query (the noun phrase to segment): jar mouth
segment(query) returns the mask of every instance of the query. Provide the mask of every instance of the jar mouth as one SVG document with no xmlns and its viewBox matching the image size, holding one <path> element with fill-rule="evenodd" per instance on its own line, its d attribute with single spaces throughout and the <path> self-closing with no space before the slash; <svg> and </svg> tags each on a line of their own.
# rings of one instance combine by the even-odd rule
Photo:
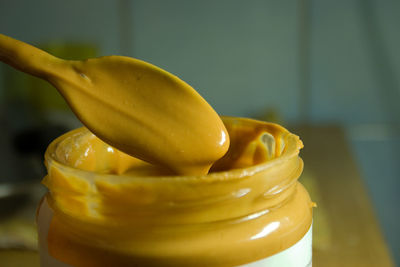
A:
<svg viewBox="0 0 400 267">
<path fill-rule="evenodd" d="M 275 147 L 276 149 L 272 158 L 264 162 L 242 168 L 238 168 L 227 170 L 211 172 L 205 175 L 166 175 L 162 176 L 148 175 L 143 176 L 131 175 L 123 173 L 121 174 L 107 173 L 87 170 L 72 166 L 62 160 L 57 153 L 62 147 L 65 140 L 73 142 L 77 135 L 87 134 L 95 136 L 84 127 L 79 128 L 66 133 L 55 139 L 48 147 L 45 153 L 45 163 L 48 169 L 51 165 L 69 173 L 73 173 L 76 176 L 90 179 L 94 176 L 99 179 L 114 183 L 145 182 L 156 182 L 160 181 L 167 182 L 183 182 L 218 181 L 238 179 L 245 178 L 274 167 L 298 155 L 301 148 L 303 148 L 303 144 L 299 137 L 278 124 L 260 121 L 252 119 L 236 117 L 222 116 L 221 117 L 225 125 L 234 125 L 236 124 L 261 127 L 274 138 Z"/>
<path fill-rule="evenodd" d="M 190 176 L 163 175 L 157 176 L 146 175 L 142 176 L 129 172 L 131 164 L 130 160 L 138 160 L 114 149 L 101 141 L 85 128 L 76 129 L 61 136 L 50 144 L 45 154 L 45 161 L 48 173 L 42 182 L 49 190 L 49 205 L 71 218 L 105 224 L 116 224 L 138 223 L 137 218 L 146 223 L 179 224 L 203 223 L 243 217 L 283 203 L 295 189 L 295 184 L 303 169 L 303 163 L 298 154 L 303 145 L 298 137 L 279 125 L 244 118 L 222 117 L 224 123 L 231 138 L 228 153 L 219 161 L 221 169 L 227 168 L 227 170 L 212 172 L 206 175 Z M 248 152 L 256 154 L 252 142 L 248 143 L 255 135 L 258 139 L 255 144 L 256 148 L 268 148 L 268 152 L 263 154 L 267 160 L 259 164 L 246 163 Z M 111 169 L 117 173 L 111 173 L 107 167 L 121 166 L 122 171 Z M 73 165 L 82 160 L 85 164 Z M 125 162 L 129 168 L 124 170 Z M 103 155 L 110 151 L 110 155 Z M 260 159 L 256 156 L 253 160 Z M 245 138 L 245 142 L 240 137 Z"/>
</svg>

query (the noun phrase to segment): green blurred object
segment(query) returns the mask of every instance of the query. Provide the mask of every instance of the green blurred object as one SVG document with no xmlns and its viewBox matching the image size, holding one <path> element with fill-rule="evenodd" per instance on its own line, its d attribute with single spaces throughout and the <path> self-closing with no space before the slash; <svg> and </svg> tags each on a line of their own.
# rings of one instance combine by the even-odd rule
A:
<svg viewBox="0 0 400 267">
<path fill-rule="evenodd" d="M 11 249 L 9 250 L 0 250 L 0 255 L 1 263 L 5 265 L 1 266 L 12 267 L 28 266 L 31 267 L 40 267 L 39 253 L 35 251 L 23 250 Z"/>
<path fill-rule="evenodd" d="M 26 82 L 28 91 L 27 92 L 28 98 L 36 110 L 42 113 L 50 112 L 56 110 L 67 111 L 71 112 L 65 101 L 58 92 L 47 82 L 30 75 Z M 39 45 L 40 48 L 55 56 L 65 59 L 73 60 L 77 60 L 95 57 L 98 52 L 96 47 L 88 44 L 68 43 L 51 43 L 43 45 Z"/>
<path fill-rule="evenodd" d="M 67 124 L 68 128 L 71 121 L 77 120 L 63 98 L 53 86 L 47 82 L 38 78 L 24 74 L 9 67 L 6 67 L 5 84 L 6 84 L 5 93 L 6 101 L 12 106 L 19 106 L 27 112 L 37 121 L 42 122 L 50 122 L 54 124 Z M 38 47 L 53 55 L 64 59 L 77 60 L 96 57 L 98 54 L 98 49 L 96 45 L 76 42 L 50 42 L 44 44 L 38 45 Z"/>
</svg>

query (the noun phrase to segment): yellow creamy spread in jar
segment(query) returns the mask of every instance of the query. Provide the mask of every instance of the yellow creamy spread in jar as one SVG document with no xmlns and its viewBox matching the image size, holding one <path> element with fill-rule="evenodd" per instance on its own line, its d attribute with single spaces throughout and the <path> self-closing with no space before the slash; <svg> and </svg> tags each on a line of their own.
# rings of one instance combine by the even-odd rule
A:
<svg viewBox="0 0 400 267">
<path fill-rule="evenodd" d="M 303 167 L 302 160 L 297 156 L 302 145 L 299 138 L 278 125 L 251 120 L 225 117 L 224 122 L 231 138 L 231 146 L 225 157 L 218 161 L 209 175 L 189 176 L 175 176 L 168 170 L 136 159 L 104 143 L 84 128 L 76 130 L 56 140 L 50 145 L 46 154 L 46 160 L 49 173 L 43 182 L 50 190 L 39 212 L 51 212 L 46 229 L 41 229 L 49 234 L 45 240 L 50 257 L 73 266 L 235 266 L 263 259 L 290 247 L 303 237 L 310 227 L 312 219 L 312 203 L 305 189 L 297 181 Z"/>
</svg>

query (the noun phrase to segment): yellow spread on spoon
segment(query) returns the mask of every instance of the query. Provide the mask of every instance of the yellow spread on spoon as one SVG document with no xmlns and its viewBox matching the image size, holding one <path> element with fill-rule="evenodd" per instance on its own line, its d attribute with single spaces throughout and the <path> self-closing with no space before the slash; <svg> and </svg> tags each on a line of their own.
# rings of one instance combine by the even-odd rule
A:
<svg viewBox="0 0 400 267">
<path fill-rule="evenodd" d="M 166 167 L 179 174 L 200 175 L 208 173 L 212 164 L 227 152 L 229 145 L 229 136 L 220 118 L 208 103 L 191 87 L 177 77 L 153 65 L 133 58 L 117 56 L 102 57 L 80 61 L 73 61 L 60 59 L 28 44 L 0 34 L 0 60 L 22 71 L 46 80 L 56 87 L 68 103 L 76 115 L 90 131 L 104 141 L 120 150 L 145 161 Z"/>
<path fill-rule="evenodd" d="M 58 89 L 84 124 L 108 145 L 97 138 L 85 128 L 75 130 L 59 138 L 50 145 L 46 153 L 48 174 L 43 181 L 50 193 L 45 197 L 38 211 L 38 228 L 42 263 L 54 266 L 61 260 L 63 266 L 101 266 L 154 265 L 165 262 L 172 266 L 191 266 L 196 265 L 219 266 L 244 264 L 270 256 L 292 246 L 302 238 L 310 227 L 312 221 L 311 202 L 305 189 L 296 181 L 302 170 L 303 164 L 297 153 L 302 146 L 300 139 L 279 126 L 245 119 L 223 117 L 226 128 L 217 114 L 191 87 L 176 77 L 150 64 L 130 58 L 113 56 L 81 61 L 64 61 L 31 46 L 0 34 L 0 59 L 18 69 L 49 81 Z M 170 170 L 185 175 L 169 178 Z M 211 165 L 213 173 L 206 175 Z M 228 131 L 232 142 L 229 148 Z"/>
</svg>

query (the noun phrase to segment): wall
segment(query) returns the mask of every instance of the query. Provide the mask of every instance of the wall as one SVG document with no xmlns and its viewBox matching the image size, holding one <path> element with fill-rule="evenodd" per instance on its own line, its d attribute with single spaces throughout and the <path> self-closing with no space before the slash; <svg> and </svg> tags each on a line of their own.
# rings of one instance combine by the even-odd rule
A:
<svg viewBox="0 0 400 267">
<path fill-rule="evenodd" d="M 136 57 L 153 63 L 166 69 L 182 78 L 194 87 L 222 114 L 245 116 L 259 115 L 271 108 L 277 108 L 285 122 L 299 122 L 302 93 L 301 77 L 303 64 L 299 48 L 301 39 L 299 10 L 303 1 L 250 1 L 245 5 L 240 1 L 163 1 L 159 0 L 83 1 L 18 1 L 0 2 L 0 31 L 22 40 L 33 43 L 78 41 L 96 44 L 100 47 L 101 54 L 122 54 Z M 314 1 L 310 8 L 309 73 L 311 77 L 308 99 L 309 106 L 307 118 L 314 122 L 338 121 L 344 124 L 398 121 L 396 100 L 400 97 L 399 83 L 400 55 L 397 51 L 400 40 L 399 34 L 393 34 L 398 17 L 394 11 L 400 9 L 398 2 L 387 0 L 378 2 L 353 0 L 329 2 Z M 373 15 L 373 20 L 365 7 L 368 2 Z"/>
</svg>

